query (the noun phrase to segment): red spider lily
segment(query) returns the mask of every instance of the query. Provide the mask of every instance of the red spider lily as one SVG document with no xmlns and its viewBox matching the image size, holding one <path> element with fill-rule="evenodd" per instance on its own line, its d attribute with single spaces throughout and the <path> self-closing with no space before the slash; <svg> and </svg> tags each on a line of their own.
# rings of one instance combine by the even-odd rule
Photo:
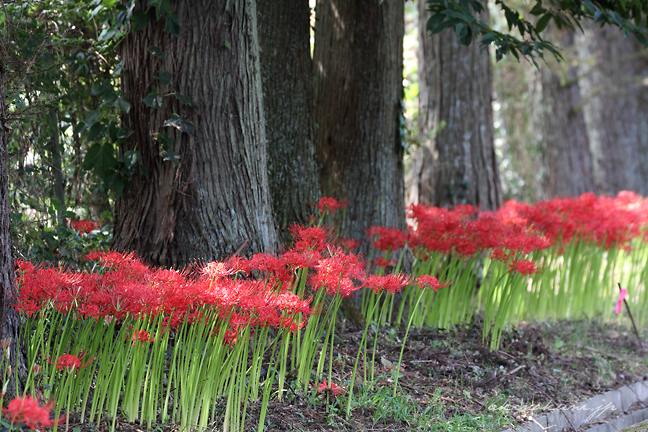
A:
<svg viewBox="0 0 648 432">
<path fill-rule="evenodd" d="M 365 278 L 364 286 L 371 289 L 375 292 L 378 293 L 384 290 L 392 294 L 400 291 L 411 282 L 408 276 L 398 275 L 389 274 L 391 275 L 379 276 L 372 275 Z"/>
<path fill-rule="evenodd" d="M 389 266 L 393 266 L 397 264 L 396 260 L 388 260 L 383 257 L 378 257 L 374 259 L 373 265 L 377 267 L 383 267 L 385 268 Z"/>
<path fill-rule="evenodd" d="M 321 393 L 326 391 L 330 391 L 336 396 L 345 392 L 344 390 L 333 382 L 331 380 L 330 386 L 328 385 L 326 380 L 324 380 L 319 386 L 318 393 Z"/>
<path fill-rule="evenodd" d="M 218 262 L 210 262 L 204 266 L 201 270 L 203 274 L 211 279 L 219 279 L 225 277 L 230 276 L 236 273 L 236 270 L 229 267 L 226 263 Z"/>
<path fill-rule="evenodd" d="M 515 272 L 523 275 L 527 275 L 537 273 L 539 270 L 535 263 L 531 261 L 527 260 L 519 260 L 509 264 L 510 269 L 508 273 Z"/>
<path fill-rule="evenodd" d="M 81 220 L 83 219 L 78 220 L 70 219 L 68 222 L 69 226 L 80 233 L 90 233 L 99 227 L 98 223 L 86 220 Z"/>
<path fill-rule="evenodd" d="M 318 209 L 320 212 L 322 214 L 329 211 L 333 214 L 339 209 L 346 208 L 349 202 L 345 199 L 339 202 L 333 198 L 327 197 L 322 197 L 319 201 L 314 207 Z"/>
<path fill-rule="evenodd" d="M 370 227 L 368 231 L 369 238 L 376 237 L 373 244 L 376 249 L 383 251 L 392 251 L 397 250 L 405 246 L 408 241 L 408 234 L 397 229 L 378 226 Z"/>
<path fill-rule="evenodd" d="M 294 275 L 286 268 L 285 263 L 281 258 L 268 254 L 256 254 L 249 261 L 250 269 L 260 271 L 265 273 L 270 277 L 282 282 L 287 286 L 292 282 Z"/>
<path fill-rule="evenodd" d="M 298 224 L 294 224 L 288 229 L 293 236 L 294 244 L 291 250 L 297 252 L 301 252 L 307 250 L 323 252 L 330 243 L 331 233 L 330 228 L 313 226 L 314 227 L 305 227 Z"/>
<path fill-rule="evenodd" d="M 307 268 L 314 267 L 317 263 L 322 257 L 320 252 L 312 250 L 303 250 L 299 252 L 291 250 L 282 255 L 282 259 L 287 267 L 294 269 L 301 268 Z"/>
<path fill-rule="evenodd" d="M 447 287 L 451 285 L 451 281 L 444 284 L 440 283 L 437 278 L 427 275 L 422 275 L 418 277 L 417 282 L 421 289 L 429 288 L 433 288 L 435 292 L 440 288 Z"/>
<path fill-rule="evenodd" d="M 339 246 L 346 252 L 350 252 L 350 251 L 358 248 L 359 247 L 359 243 L 358 241 L 354 239 L 344 238 L 339 238 L 336 243 Z"/>
<path fill-rule="evenodd" d="M 141 331 L 136 331 L 131 338 L 132 342 L 132 345 L 135 346 L 137 341 L 144 342 L 148 342 L 153 343 L 155 339 L 151 337 L 150 333 L 149 333 L 144 330 L 139 330 Z"/>
<path fill-rule="evenodd" d="M 349 295 L 360 288 L 354 284 L 353 279 L 361 281 L 365 280 L 365 273 L 362 264 L 357 256 L 353 254 L 345 254 L 341 249 L 331 250 L 331 257 L 321 259 L 316 266 L 316 274 L 311 278 L 311 283 L 316 290 L 322 287 L 326 288 L 330 295 L 334 295 L 339 291 L 340 295 L 344 297 Z"/>
<path fill-rule="evenodd" d="M 77 370 L 77 374 L 79 368 L 85 367 L 89 365 L 94 361 L 94 356 L 84 363 L 83 362 L 84 359 L 85 361 L 86 353 L 81 352 L 79 356 L 68 354 L 61 355 L 56 362 L 50 362 L 50 364 L 55 365 L 57 370 L 66 370 L 71 373 L 73 370 Z"/>
<path fill-rule="evenodd" d="M 55 420 L 50 418 L 50 412 L 55 404 L 51 402 L 42 406 L 40 406 L 37 400 L 27 395 L 23 397 L 17 397 L 11 401 L 6 409 L 2 409 L 5 416 L 10 422 L 18 424 L 24 423 L 33 430 L 40 427 L 50 427 L 54 426 L 65 419 L 65 415 L 59 419 Z"/>
</svg>

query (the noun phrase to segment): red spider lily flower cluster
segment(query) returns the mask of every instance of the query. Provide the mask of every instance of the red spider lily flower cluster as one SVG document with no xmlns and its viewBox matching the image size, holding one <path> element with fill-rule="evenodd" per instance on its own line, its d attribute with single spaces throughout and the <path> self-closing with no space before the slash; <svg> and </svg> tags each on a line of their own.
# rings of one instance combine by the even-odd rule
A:
<svg viewBox="0 0 648 432">
<path fill-rule="evenodd" d="M 336 396 L 344 393 L 344 389 L 343 389 L 331 381 L 330 386 L 328 385 L 326 380 L 324 380 L 319 386 L 318 393 L 321 393 L 325 391 L 329 391 L 329 390 Z"/>
<path fill-rule="evenodd" d="M 132 342 L 132 345 L 135 346 L 138 341 L 144 343 L 148 342 L 153 343 L 154 339 L 149 333 L 144 330 L 139 330 L 141 331 L 136 331 L 131 338 Z"/>
<path fill-rule="evenodd" d="M 509 264 L 510 269 L 509 272 L 515 272 L 524 275 L 534 274 L 539 271 L 536 265 L 533 261 L 525 260 L 519 260 Z"/>
<path fill-rule="evenodd" d="M 53 403 L 49 403 L 42 406 L 32 397 L 27 395 L 23 397 L 17 397 L 11 401 L 6 409 L 2 409 L 5 416 L 9 421 L 15 424 L 19 424 L 24 423 L 33 430 L 42 427 L 50 427 L 54 426 L 65 419 L 65 417 L 55 420 L 50 418 L 50 412 L 54 405 Z"/>
<path fill-rule="evenodd" d="M 404 247 L 408 241 L 408 234 L 397 229 L 377 226 L 373 226 L 368 231 L 369 238 L 374 238 L 373 244 L 375 248 L 381 251 L 395 251 Z"/>
<path fill-rule="evenodd" d="M 496 212 L 480 212 L 472 206 L 462 206 L 452 209 L 412 205 L 407 209 L 411 224 L 408 243 L 417 255 L 424 258 L 433 252 L 445 254 L 454 253 L 467 257 L 486 251 L 491 251 L 491 258 L 505 262 L 518 273 L 530 274 L 540 270 L 527 262 L 516 258 L 538 250 L 556 246 L 559 250 L 575 240 L 590 242 L 607 249 L 614 247 L 629 249 L 631 240 L 645 236 L 648 223 L 648 201 L 631 192 L 620 192 L 616 198 L 600 197 L 588 193 L 576 198 L 555 199 L 534 204 L 527 204 L 510 201 Z"/>
<path fill-rule="evenodd" d="M 171 270 L 149 268 L 132 255 L 110 252 L 93 252 L 88 258 L 99 262 L 102 270 L 98 273 L 78 273 L 49 268 L 40 268 L 24 261 L 18 261 L 18 284 L 20 288 L 17 310 L 31 316 L 44 309 L 53 308 L 64 314 L 72 314 L 82 319 L 91 318 L 108 322 L 114 319 L 122 320 L 128 317 L 155 316 L 163 313 L 166 325 L 176 327 L 186 321 L 191 322 L 203 320 L 215 313 L 222 317 L 230 316 L 231 334 L 236 334 L 238 329 L 248 324 L 279 327 L 288 325 L 284 319 L 286 313 L 301 315 L 289 320 L 291 328 L 303 325 L 305 318 L 311 313 L 308 301 L 300 299 L 286 289 L 277 291 L 276 287 L 292 280 L 293 274 L 281 258 L 258 255 L 250 259 L 233 259 L 224 263 L 212 263 L 205 266 L 200 274 L 191 276 L 185 273 Z M 267 285 L 263 278 L 256 280 L 233 278 L 238 272 L 249 274 L 253 271 L 262 272 L 274 281 Z"/>
<path fill-rule="evenodd" d="M 440 283 L 437 278 L 427 275 L 422 275 L 418 277 L 417 282 L 421 289 L 432 288 L 436 292 L 440 288 L 444 288 L 450 286 L 452 282 Z"/>
<path fill-rule="evenodd" d="M 82 352 L 78 356 L 70 354 L 66 354 L 62 355 L 58 358 L 56 362 L 50 362 L 50 364 L 55 365 L 57 370 L 65 370 L 69 372 L 76 371 L 78 372 L 78 369 L 86 367 L 94 361 L 94 357 L 91 358 L 84 363 L 87 356 L 87 354 Z"/>
<path fill-rule="evenodd" d="M 333 215 L 337 210 L 342 209 L 347 207 L 348 203 L 346 199 L 342 200 L 343 201 L 338 201 L 333 198 L 329 197 L 322 197 L 314 207 L 320 211 L 320 214 L 323 214 L 328 211 Z"/>
<path fill-rule="evenodd" d="M 99 224 L 95 222 L 90 221 L 81 219 L 77 220 L 72 219 L 68 220 L 68 225 L 73 229 L 81 233 L 90 233 L 94 230 L 99 228 Z"/>
<path fill-rule="evenodd" d="M 373 275 L 369 276 L 365 279 L 364 286 L 371 289 L 375 292 L 378 293 L 382 291 L 386 291 L 392 294 L 399 292 L 406 286 L 411 283 L 409 276 L 389 274 L 384 276 L 377 276 Z"/>
</svg>

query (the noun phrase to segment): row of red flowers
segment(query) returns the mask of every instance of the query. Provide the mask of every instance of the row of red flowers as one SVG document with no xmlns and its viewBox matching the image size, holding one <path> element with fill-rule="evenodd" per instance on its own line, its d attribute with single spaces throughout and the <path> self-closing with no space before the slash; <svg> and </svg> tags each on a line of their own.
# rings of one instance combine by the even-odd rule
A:
<svg viewBox="0 0 648 432">
<path fill-rule="evenodd" d="M 480 212 L 478 208 L 468 205 L 463 205 L 453 209 L 414 205 L 408 206 L 408 216 L 412 225 L 405 231 L 383 227 L 373 227 L 368 230 L 376 249 L 389 253 L 407 245 L 421 258 L 425 260 L 429 253 L 455 253 L 467 258 L 488 250 L 494 259 L 510 263 L 511 268 L 522 273 L 532 273 L 537 270 L 530 261 L 518 261 L 518 257 L 527 255 L 532 252 L 555 246 L 560 250 L 574 241 L 587 241 L 607 249 L 614 247 L 630 250 L 630 241 L 638 238 L 646 240 L 646 228 L 648 224 L 648 200 L 630 192 L 620 192 L 616 198 L 600 197 L 588 193 L 576 198 L 555 199 L 534 204 L 528 204 L 509 201 L 496 212 Z M 391 264 L 382 257 L 378 257 L 374 264 L 384 266 Z"/>
</svg>

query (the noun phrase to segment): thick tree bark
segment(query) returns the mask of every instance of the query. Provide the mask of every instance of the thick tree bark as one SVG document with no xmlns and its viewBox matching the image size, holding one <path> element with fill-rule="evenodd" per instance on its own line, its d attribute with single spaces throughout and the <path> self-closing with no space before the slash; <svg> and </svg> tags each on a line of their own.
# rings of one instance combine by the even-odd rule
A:
<svg viewBox="0 0 648 432">
<path fill-rule="evenodd" d="M 638 191 L 644 187 L 639 172 L 638 154 L 639 156 L 638 136 L 637 87 L 634 76 L 636 53 L 631 40 L 625 39 L 619 29 L 607 26 L 603 28 L 594 23 L 585 23 L 583 33 L 578 33 L 578 54 L 580 62 L 580 78 L 579 83 L 583 100 L 583 111 L 588 133 L 589 144 L 592 157 L 592 169 L 597 192 L 612 195 L 622 190 Z"/>
<path fill-rule="evenodd" d="M 318 169 L 315 157 L 313 109 L 313 88 L 312 65 L 310 53 L 310 10 L 308 0 L 274 0 L 258 2 L 259 37 L 261 52 L 261 62 L 268 156 L 269 181 L 275 215 L 280 230 L 285 236 L 290 225 L 295 222 L 305 224 L 312 211 L 311 205 L 319 198 L 319 186 Z"/>
<path fill-rule="evenodd" d="M 329 0 L 319 0 L 316 12 L 317 19 L 314 57 L 316 80 L 316 145 L 321 168 L 320 183 L 324 195 L 348 199 L 349 205 L 342 226 L 343 236 L 365 240 L 365 229 L 373 225 L 405 228 L 404 203 L 403 150 L 398 120 L 401 115 L 403 38 L 404 34 L 404 0 L 351 0 L 340 2 Z"/>
<path fill-rule="evenodd" d="M 578 196 L 586 192 L 593 192 L 595 189 L 586 124 L 581 107 L 582 102 L 576 67 L 570 65 L 569 61 L 558 63 L 552 59 L 548 59 L 549 65 L 540 63 L 540 69 L 529 66 L 530 124 L 535 147 L 540 149 L 542 165 L 539 170 L 540 180 L 539 195 L 536 199 L 550 199 L 557 196 Z M 568 58 L 574 54 L 574 32 L 548 29 L 551 40 L 561 48 L 564 56 Z"/>
<path fill-rule="evenodd" d="M 17 345 L 19 338 L 20 320 L 14 306 L 17 294 L 15 284 L 15 278 L 10 221 L 8 162 L 7 135 L 8 131 L 7 126 L 5 98 L 5 76 L 3 58 L 4 54 L 0 48 L 0 286 L 2 293 L 0 300 L 0 339 L 11 339 L 9 364 L 14 367 L 18 364 L 18 373 L 23 374 L 25 369 L 24 359 Z M 15 373 L 10 376 L 11 381 L 8 390 L 9 396 L 17 394 L 13 378 Z M 5 371 L 8 365 L 0 349 L 0 370 Z M 0 386 L 5 384 L 0 382 Z"/>
<path fill-rule="evenodd" d="M 648 196 L 648 114 L 648 81 L 648 49 L 644 48 L 638 41 L 634 40 L 634 50 L 636 54 L 635 71 L 635 75 L 638 85 L 636 90 L 637 100 L 638 126 L 638 152 L 637 157 L 639 169 L 638 175 L 640 180 L 640 185 L 636 192 L 644 196 Z"/>
<path fill-rule="evenodd" d="M 491 61 L 488 51 L 475 41 L 468 47 L 461 45 L 452 28 L 432 37 L 426 33 L 426 24 L 430 14 L 426 9 L 426 3 L 422 1 L 419 5 L 419 100 L 420 111 L 419 128 L 425 142 L 415 156 L 414 166 L 408 184 L 410 190 L 409 201 L 440 206 L 455 206 L 461 204 L 479 205 L 483 210 L 493 210 L 502 204 L 502 195 L 494 144 L 492 101 L 492 72 Z M 480 19 L 489 22 L 486 8 Z"/>
<path fill-rule="evenodd" d="M 177 37 L 163 31 L 164 18 L 156 22 L 151 11 L 152 20 L 143 30 L 131 32 L 122 43 L 122 54 L 125 64 L 122 74 L 122 86 L 133 107 L 123 118 L 123 126 L 134 132 L 122 150 L 140 150 L 147 175 L 137 175 L 116 206 L 116 223 L 114 247 L 119 250 L 133 250 L 153 263 L 179 267 L 196 260 L 210 260 L 227 257 L 248 239 L 249 252 L 270 251 L 276 247 L 277 239 L 268 190 L 266 144 L 258 46 L 256 2 L 252 0 L 200 0 L 189 2 L 171 2 L 171 12 L 177 13 L 182 33 Z M 182 103 L 178 98 L 166 97 L 160 109 L 151 108 L 142 103 L 155 85 L 160 96 L 173 91 L 191 98 L 191 106 Z M 174 112 L 196 124 L 196 133 L 187 133 L 164 125 Z M 161 133 L 167 133 L 173 141 L 169 148 L 180 158 L 177 165 L 161 157 Z M 168 85 L 154 78 L 162 72 L 174 74 Z M 164 54 L 164 59 L 149 51 L 149 47 L 159 47 Z M 143 2 L 138 0 L 136 9 L 142 9 Z"/>
</svg>

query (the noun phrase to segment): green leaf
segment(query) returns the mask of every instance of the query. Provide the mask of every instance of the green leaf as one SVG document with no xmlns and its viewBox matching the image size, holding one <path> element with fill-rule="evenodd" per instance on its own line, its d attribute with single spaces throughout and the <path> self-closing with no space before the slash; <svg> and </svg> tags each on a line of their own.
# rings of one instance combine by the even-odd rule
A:
<svg viewBox="0 0 648 432">
<path fill-rule="evenodd" d="M 168 31 L 171 34 L 175 36 L 179 36 L 181 31 L 179 20 L 175 13 L 170 13 L 166 15 L 164 31 Z"/>
<path fill-rule="evenodd" d="M 88 126 L 84 123 L 86 122 L 82 122 L 77 124 L 73 131 L 73 134 L 79 134 L 84 131 L 87 127 Z"/>
<path fill-rule="evenodd" d="M 144 104 L 154 109 L 158 109 L 162 107 L 163 105 L 163 98 L 162 96 L 158 96 L 156 87 L 153 87 L 153 91 L 144 99 L 142 101 Z"/>
<path fill-rule="evenodd" d="M 147 49 L 151 54 L 162 59 L 165 59 L 165 55 L 161 48 L 157 46 L 149 46 Z"/>
<path fill-rule="evenodd" d="M 99 138 L 104 136 L 106 132 L 106 129 L 102 123 L 98 122 L 93 125 L 90 129 L 88 135 L 88 140 L 91 141 L 96 141 L 98 137 Z"/>
<path fill-rule="evenodd" d="M 99 119 L 100 115 L 100 111 L 99 110 L 95 110 L 95 111 L 90 112 L 86 117 L 85 121 L 86 127 L 90 127 L 96 123 Z"/>
<path fill-rule="evenodd" d="M 231 45 L 229 41 L 224 41 L 223 45 L 228 49 L 231 49 Z"/>
<path fill-rule="evenodd" d="M 175 96 L 177 100 L 181 103 L 185 105 L 192 106 L 192 101 L 190 97 L 189 96 L 177 93 L 175 93 Z"/>
<path fill-rule="evenodd" d="M 102 105 L 107 104 L 111 104 L 117 99 L 117 95 L 115 90 L 110 79 L 106 79 L 99 85 L 94 86 L 91 90 L 91 94 L 98 97 L 101 101 Z"/>
<path fill-rule="evenodd" d="M 119 109 L 125 113 L 128 113 L 130 110 L 130 102 L 124 97 L 120 95 L 117 99 L 115 103 L 115 104 Z"/>
<path fill-rule="evenodd" d="M 169 0 L 149 0 L 149 5 L 155 7 L 156 11 L 156 19 L 158 20 L 164 15 L 168 12 L 170 4 Z"/>
<path fill-rule="evenodd" d="M 127 168 L 132 170 L 138 163 L 142 159 L 141 157 L 141 153 L 138 151 L 134 150 L 130 150 L 125 153 L 125 154 L 123 158 L 121 159 L 124 164 Z"/>
<path fill-rule="evenodd" d="M 536 31 L 538 34 L 540 33 L 546 28 L 552 17 L 551 13 L 547 13 L 541 17 L 538 21 L 536 25 Z"/>
<path fill-rule="evenodd" d="M 133 13 L 131 20 L 132 20 L 132 30 L 137 31 L 141 30 L 150 23 L 150 18 L 148 14 L 142 11 L 137 11 Z"/>
<path fill-rule="evenodd" d="M 158 142 L 163 148 L 168 148 L 172 146 L 174 142 L 173 138 L 172 138 L 166 133 L 158 133 L 155 138 Z"/>
<path fill-rule="evenodd" d="M 436 14 L 433 14 L 428 20 L 426 24 L 426 31 L 434 34 L 434 31 L 438 25 L 446 19 L 446 16 L 440 13 Z"/>
<path fill-rule="evenodd" d="M 497 33 L 495 32 L 491 32 L 486 34 L 482 37 L 481 44 L 484 45 L 489 45 L 496 39 L 497 35 Z"/>
<path fill-rule="evenodd" d="M 116 171 L 108 172 L 103 178 L 104 183 L 106 187 L 110 189 L 115 191 L 118 196 L 122 194 L 124 189 L 126 186 L 126 181 L 124 177 L 120 173 Z"/>
<path fill-rule="evenodd" d="M 472 43 L 473 33 L 467 28 L 463 30 L 466 30 L 463 35 L 461 35 L 459 39 L 461 44 L 465 46 L 469 46 Z"/>
<path fill-rule="evenodd" d="M 124 139 L 132 135 L 134 132 L 124 128 L 119 128 L 117 132 L 117 139 Z"/>
<path fill-rule="evenodd" d="M 166 85 L 170 82 L 174 75 L 166 71 L 158 71 L 157 76 L 156 74 L 153 78 L 161 82 L 162 85 Z"/>
<path fill-rule="evenodd" d="M 101 42 L 110 40 L 120 33 L 119 28 L 111 26 L 110 27 L 103 29 L 98 38 L 96 39 Z"/>
<path fill-rule="evenodd" d="M 118 77 L 123 69 L 125 62 L 122 60 L 116 65 L 112 73 L 113 78 L 114 77 Z"/>
<path fill-rule="evenodd" d="M 91 146 L 87 153 L 82 165 L 84 170 L 93 170 L 100 176 L 106 174 L 117 165 L 117 161 L 114 156 L 114 147 L 110 144 L 96 144 Z"/>
<path fill-rule="evenodd" d="M 186 119 L 180 117 L 176 114 L 173 114 L 171 119 L 165 121 L 163 126 L 170 127 L 174 127 L 182 132 L 185 132 L 190 134 L 195 133 L 196 127 L 193 123 Z"/>
<path fill-rule="evenodd" d="M 178 165 L 180 161 L 178 156 L 173 152 L 173 150 L 169 148 L 160 153 L 160 155 L 164 161 L 170 161 L 175 164 L 173 165 Z"/>
<path fill-rule="evenodd" d="M 540 0 L 536 0 L 536 4 L 534 6 L 530 11 L 531 14 L 537 16 L 547 12 L 547 10 L 543 7 L 542 8 L 542 3 Z"/>
</svg>

